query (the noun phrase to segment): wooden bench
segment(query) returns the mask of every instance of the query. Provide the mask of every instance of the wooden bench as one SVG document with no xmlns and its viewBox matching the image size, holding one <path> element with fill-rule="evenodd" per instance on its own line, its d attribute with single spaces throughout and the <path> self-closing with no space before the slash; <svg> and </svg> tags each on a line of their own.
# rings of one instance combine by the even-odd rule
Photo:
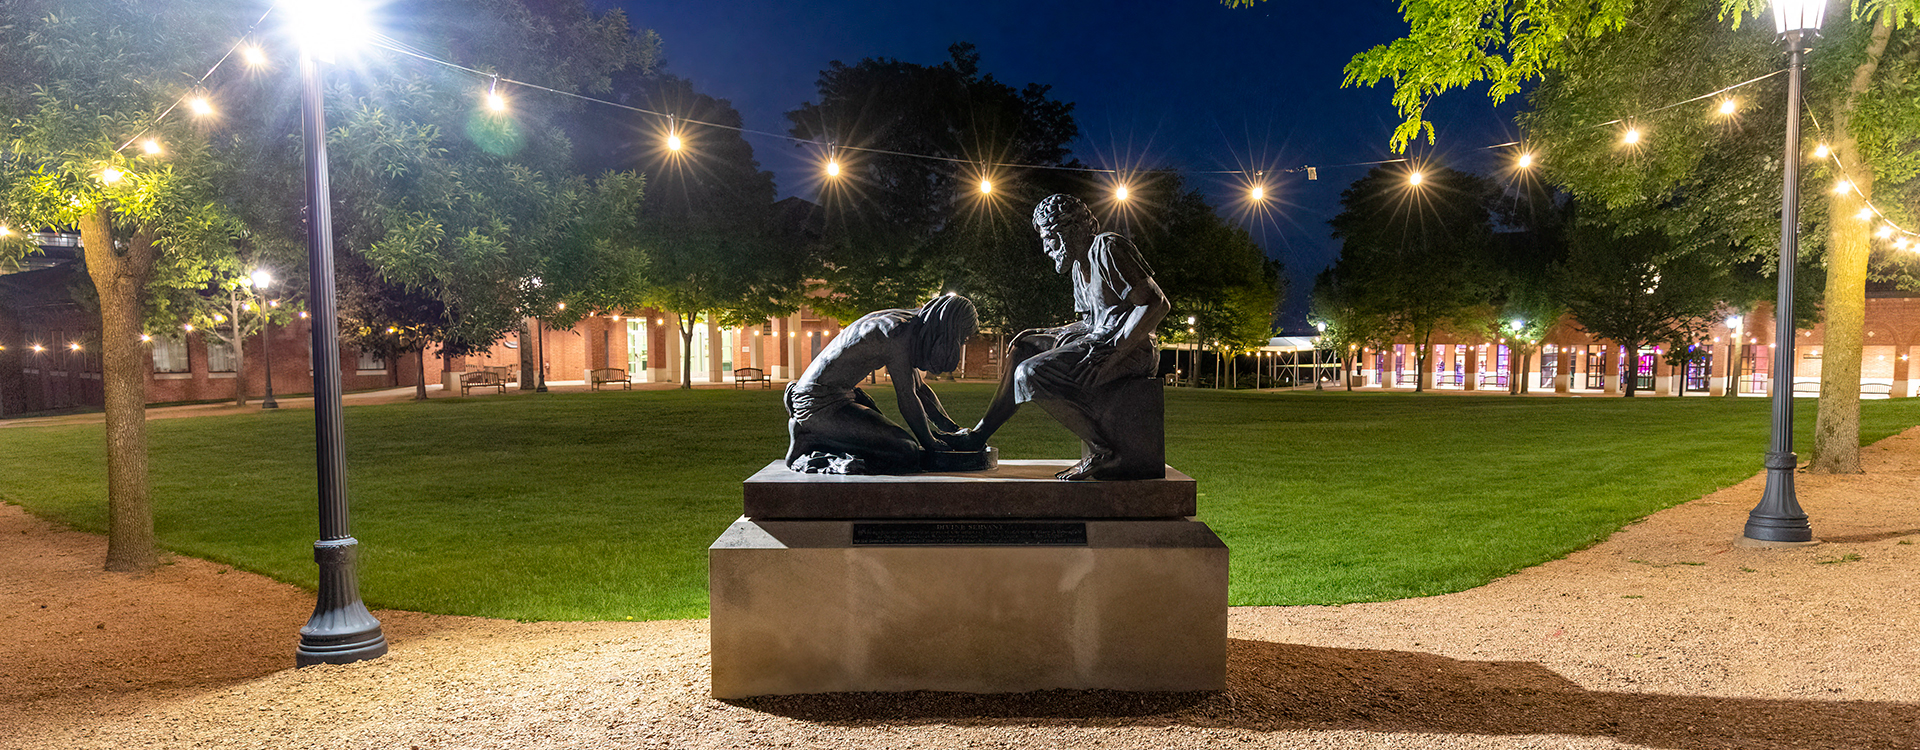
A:
<svg viewBox="0 0 1920 750">
<path fill-rule="evenodd" d="M 517 366 L 482 366 L 479 371 L 492 372 L 501 383 L 518 383 L 517 370 Z"/>
<path fill-rule="evenodd" d="M 505 386 L 497 373 L 487 370 L 463 373 L 460 377 L 460 386 L 462 395 L 467 395 L 471 389 L 476 388 L 492 387 L 496 388 L 497 392 L 504 393 Z"/>
<path fill-rule="evenodd" d="M 615 368 L 600 368 L 589 371 L 590 390 L 599 390 L 601 385 L 616 383 L 622 384 L 624 389 L 631 390 L 631 381 L 626 370 Z"/>
<path fill-rule="evenodd" d="M 761 368 L 740 368 L 733 371 L 735 389 L 745 388 L 747 383 L 758 382 L 762 384 L 763 389 L 771 388 L 771 380 Z"/>
<path fill-rule="evenodd" d="M 1863 382 L 1860 387 L 1860 396 L 1864 398 L 1892 398 L 1892 385 L 1887 383 Z M 1819 397 L 1821 390 L 1821 383 L 1812 381 L 1806 382 L 1796 382 L 1793 387 L 1793 394 L 1797 397 Z"/>
</svg>

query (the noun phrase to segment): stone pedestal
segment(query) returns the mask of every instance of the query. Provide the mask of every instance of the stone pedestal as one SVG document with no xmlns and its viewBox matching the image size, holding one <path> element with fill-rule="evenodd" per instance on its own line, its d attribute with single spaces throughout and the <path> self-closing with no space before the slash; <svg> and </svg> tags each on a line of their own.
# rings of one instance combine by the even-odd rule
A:
<svg viewBox="0 0 1920 750">
<path fill-rule="evenodd" d="M 1220 690 L 1224 688 L 1228 549 L 1209 528 L 1193 519 L 1194 480 L 1169 468 L 1166 479 L 1119 482 L 1065 482 L 1050 478 L 1069 461 L 1004 461 L 998 469 L 980 474 L 850 477 L 795 474 L 774 463 L 746 483 L 749 513 L 732 524 L 710 549 L 713 696 L 723 698 L 802 693 L 928 690 L 988 693 L 1094 688 L 1148 691 Z"/>
</svg>

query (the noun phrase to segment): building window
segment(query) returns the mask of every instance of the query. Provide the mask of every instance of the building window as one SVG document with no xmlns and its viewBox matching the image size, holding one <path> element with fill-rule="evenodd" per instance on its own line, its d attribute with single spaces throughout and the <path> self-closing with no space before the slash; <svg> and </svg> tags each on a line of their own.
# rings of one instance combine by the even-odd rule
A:
<svg viewBox="0 0 1920 750">
<path fill-rule="evenodd" d="M 357 369 L 364 371 L 386 371 L 386 363 L 377 352 L 361 349 L 358 353 Z"/>
<path fill-rule="evenodd" d="M 237 371 L 237 360 L 232 346 L 223 341 L 215 339 L 206 339 L 208 355 L 208 371 L 224 373 Z"/>
<path fill-rule="evenodd" d="M 179 338 L 170 336 L 162 336 L 151 339 L 151 353 L 154 373 L 184 373 L 190 370 L 187 347 L 184 341 Z"/>
</svg>

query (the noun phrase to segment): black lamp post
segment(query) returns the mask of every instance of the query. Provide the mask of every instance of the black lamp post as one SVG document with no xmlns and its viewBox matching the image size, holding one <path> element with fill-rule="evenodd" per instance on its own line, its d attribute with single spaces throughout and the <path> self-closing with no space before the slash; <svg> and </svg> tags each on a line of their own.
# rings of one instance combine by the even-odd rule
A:
<svg viewBox="0 0 1920 750">
<path fill-rule="evenodd" d="M 261 409 L 277 409 L 278 405 L 273 394 L 271 345 L 269 336 L 271 323 L 271 316 L 267 306 L 263 301 L 260 307 L 263 321 L 261 335 L 265 372 L 264 397 L 261 404 Z M 250 274 L 255 290 L 263 289 L 271 283 L 271 275 L 263 269 L 257 269 Z"/>
<path fill-rule="evenodd" d="M 545 393 L 549 391 L 545 378 L 544 331 L 545 325 L 543 319 L 536 318 L 537 358 L 535 364 L 536 376 L 536 386 L 535 391 L 539 393 Z"/>
<path fill-rule="evenodd" d="M 301 666 L 348 663 L 380 657 L 389 650 L 379 624 L 362 602 L 357 585 L 357 541 L 350 535 L 344 452 L 343 423 L 330 212 L 330 189 L 326 162 L 324 98 L 321 74 L 310 48 L 303 46 L 299 61 L 302 78 L 302 116 L 305 151 L 308 250 L 311 267 L 312 343 L 320 538 L 315 544 L 315 558 L 319 568 L 317 603 L 308 623 L 303 627 L 295 661 Z"/>
<path fill-rule="evenodd" d="M 1773 372 L 1771 441 L 1764 461 L 1767 477 L 1762 499 L 1750 513 L 1743 537 L 1757 542 L 1796 543 L 1813 541 L 1810 524 L 1796 497 L 1793 480 L 1798 458 L 1792 448 L 1793 410 L 1792 376 L 1794 347 L 1793 298 L 1795 266 L 1797 255 L 1798 176 L 1802 71 L 1804 56 L 1823 19 L 1825 0 L 1773 0 L 1777 28 L 1788 48 L 1789 68 L 1780 251 L 1777 290 Z"/>
</svg>

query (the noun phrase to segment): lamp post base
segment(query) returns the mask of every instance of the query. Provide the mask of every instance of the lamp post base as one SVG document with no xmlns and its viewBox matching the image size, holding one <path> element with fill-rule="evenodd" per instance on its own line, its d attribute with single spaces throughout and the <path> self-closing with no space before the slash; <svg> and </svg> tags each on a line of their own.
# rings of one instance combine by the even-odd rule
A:
<svg viewBox="0 0 1920 750">
<path fill-rule="evenodd" d="M 356 560 L 357 541 L 350 538 L 322 541 L 315 543 L 315 557 L 320 569 L 319 591 L 315 609 L 307 625 L 301 628 L 301 640 L 296 652 L 296 664 L 302 667 L 320 664 L 344 664 L 376 658 L 387 653 L 388 649 L 380 624 L 369 612 L 360 597 L 357 589 Z"/>
<path fill-rule="evenodd" d="M 1750 513 L 1744 532 L 1744 538 L 1762 542 L 1802 543 L 1813 541 L 1809 519 L 1797 502 L 1794 486 L 1794 472 L 1797 465 L 1797 455 L 1791 452 L 1769 452 L 1766 456 L 1767 480 L 1761 501 Z"/>
</svg>

